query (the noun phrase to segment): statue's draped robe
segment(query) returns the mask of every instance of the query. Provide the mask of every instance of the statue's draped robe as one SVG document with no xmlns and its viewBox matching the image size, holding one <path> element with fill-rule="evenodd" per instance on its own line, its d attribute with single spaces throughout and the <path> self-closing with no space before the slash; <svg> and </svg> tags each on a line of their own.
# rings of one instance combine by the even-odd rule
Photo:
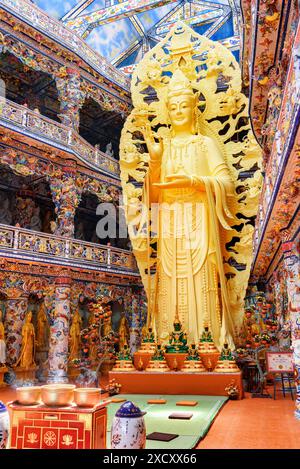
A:
<svg viewBox="0 0 300 469">
<path fill-rule="evenodd" d="M 232 196 L 233 186 L 228 169 L 221 154 L 212 140 L 201 136 L 191 136 L 182 143 L 175 142 L 171 139 L 164 142 L 164 150 L 160 169 L 150 166 L 149 174 L 150 186 L 150 202 L 159 201 L 157 266 L 158 284 L 156 292 L 156 304 L 155 327 L 160 339 L 166 339 L 172 330 L 176 309 L 191 342 L 198 342 L 205 324 L 209 325 L 216 345 L 220 346 L 225 339 L 232 345 L 233 324 L 230 315 L 227 289 L 223 266 L 223 257 L 220 236 L 221 230 L 230 228 L 226 220 L 231 216 L 227 206 L 228 197 Z M 158 198 L 152 197 L 156 190 L 152 182 L 167 182 L 165 176 L 178 173 L 204 179 L 205 192 L 194 186 L 182 189 L 160 189 Z"/>
</svg>

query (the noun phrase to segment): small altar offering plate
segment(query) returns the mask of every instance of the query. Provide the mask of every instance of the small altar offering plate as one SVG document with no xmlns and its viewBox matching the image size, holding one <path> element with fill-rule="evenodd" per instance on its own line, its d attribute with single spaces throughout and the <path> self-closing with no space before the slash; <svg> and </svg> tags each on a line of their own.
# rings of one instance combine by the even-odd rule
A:
<svg viewBox="0 0 300 469">
<path fill-rule="evenodd" d="M 68 406 L 72 404 L 74 397 L 74 393 L 75 385 L 65 384 L 51 384 L 47 385 L 43 385 L 41 388 L 42 396 L 42 400 L 45 405 L 50 406 L 58 406 L 56 407 L 64 406 Z"/>
<path fill-rule="evenodd" d="M 34 405 L 38 403 L 39 403 L 41 395 L 41 387 L 39 386 L 26 386 L 24 387 L 17 387 L 16 390 L 17 397 L 17 401 L 19 404 L 28 405 Z"/>
<path fill-rule="evenodd" d="M 74 400 L 77 406 L 82 407 L 93 407 L 98 404 L 99 404 L 101 395 L 101 389 L 99 388 L 78 388 L 74 390 Z"/>
</svg>

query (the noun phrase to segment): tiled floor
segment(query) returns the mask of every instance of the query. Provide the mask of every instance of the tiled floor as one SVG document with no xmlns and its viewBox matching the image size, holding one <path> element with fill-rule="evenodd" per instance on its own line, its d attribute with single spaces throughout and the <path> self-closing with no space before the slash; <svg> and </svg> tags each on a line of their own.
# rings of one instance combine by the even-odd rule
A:
<svg viewBox="0 0 300 469">
<path fill-rule="evenodd" d="M 244 400 L 236 401 L 230 401 L 224 406 L 204 439 L 198 445 L 197 449 L 300 449 L 300 421 L 294 417 L 295 403 L 288 395 L 284 400 L 283 395 L 278 395 L 278 399 L 252 398 L 247 392 Z M 0 400 L 6 403 L 15 399 L 15 391 L 11 389 L 7 388 L 5 389 L 0 389 Z"/>
</svg>

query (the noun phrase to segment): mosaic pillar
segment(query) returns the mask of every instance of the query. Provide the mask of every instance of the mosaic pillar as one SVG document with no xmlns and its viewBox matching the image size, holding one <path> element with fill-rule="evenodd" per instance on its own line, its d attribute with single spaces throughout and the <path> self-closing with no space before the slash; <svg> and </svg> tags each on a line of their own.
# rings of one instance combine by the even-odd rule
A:
<svg viewBox="0 0 300 469">
<path fill-rule="evenodd" d="M 81 88 L 81 84 L 80 75 L 78 71 L 73 69 L 68 68 L 67 72 L 65 77 L 56 78 L 56 84 L 58 92 L 58 96 L 60 101 L 60 112 L 59 117 L 62 123 L 67 126 L 72 128 L 77 131 L 79 130 L 79 123 L 80 119 L 79 115 L 79 111 L 83 104 L 85 99 L 86 94 Z"/>
<path fill-rule="evenodd" d="M 288 296 L 288 305 L 290 316 L 291 331 L 292 345 L 295 369 L 296 389 L 296 407 L 295 416 L 300 420 L 300 274 L 300 264 L 299 247 L 299 242 L 293 241 L 295 242 L 286 242 L 282 244 L 282 248 L 284 255 L 284 264 L 286 272 L 286 277 Z"/>
<path fill-rule="evenodd" d="M 68 363 L 68 346 L 69 332 L 70 310 L 70 278 L 66 277 L 58 277 L 56 280 L 55 303 L 55 308 L 52 323 L 50 329 L 50 344 L 48 360 L 49 362 L 49 366 L 48 383 L 68 383 L 68 377 L 67 373 Z"/>
<path fill-rule="evenodd" d="M 24 296 L 19 296 L 12 298 L 8 298 L 6 304 L 5 322 L 6 340 L 6 344 L 7 364 L 11 366 L 15 365 L 19 357 L 21 349 L 22 341 L 22 328 L 27 310 L 28 306 L 28 298 Z"/>
<path fill-rule="evenodd" d="M 64 168 L 64 174 L 59 178 L 51 178 L 49 182 L 53 200 L 55 207 L 55 212 L 57 216 L 56 225 L 54 232 L 54 235 L 72 238 L 74 237 L 74 219 L 76 210 L 80 202 L 82 190 L 76 185 L 75 175 L 76 173 L 76 168 L 70 168 Z"/>
<path fill-rule="evenodd" d="M 142 328 L 146 321 L 147 311 L 146 307 L 145 302 L 140 294 L 131 295 L 127 308 L 129 321 L 130 333 L 130 337 L 129 342 L 131 354 L 135 352 L 140 348 L 142 338 L 141 334 Z"/>
</svg>

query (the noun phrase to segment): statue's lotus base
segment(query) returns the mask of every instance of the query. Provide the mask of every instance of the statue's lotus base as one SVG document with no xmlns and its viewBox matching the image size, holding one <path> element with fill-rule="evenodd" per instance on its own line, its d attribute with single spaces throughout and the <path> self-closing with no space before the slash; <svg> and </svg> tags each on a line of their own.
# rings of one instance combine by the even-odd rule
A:
<svg viewBox="0 0 300 469">
<path fill-rule="evenodd" d="M 184 365 L 181 371 L 184 372 L 194 373 L 196 372 L 201 373 L 206 372 L 206 370 L 201 360 L 186 360 L 184 363 Z"/>
<path fill-rule="evenodd" d="M 239 368 L 234 360 L 219 360 L 214 370 L 214 372 L 221 373 L 235 373 L 239 371 Z"/>
<path fill-rule="evenodd" d="M 117 360 L 113 368 L 113 371 L 135 371 L 135 369 L 131 361 L 127 360 Z M 109 371 L 109 375 L 110 377 L 110 373 Z"/>
<path fill-rule="evenodd" d="M 217 348 L 214 344 L 213 342 L 200 342 L 198 346 L 198 352 L 201 353 L 218 353 L 218 349 Z"/>
<path fill-rule="evenodd" d="M 154 353 L 156 349 L 157 345 L 155 342 L 142 342 L 140 347 L 139 352 L 149 352 Z"/>
<path fill-rule="evenodd" d="M 113 370 L 109 372 L 109 380 L 115 379 L 122 387 L 122 394 L 146 394 L 169 395 L 208 395 L 217 396 L 219 395 L 228 396 L 226 389 L 233 381 L 238 388 L 240 400 L 243 396 L 242 374 L 240 371 L 236 373 L 225 373 L 203 372 L 187 373 L 183 371 L 167 371 L 163 372 L 157 371 L 138 371 L 128 372 Z"/>
<path fill-rule="evenodd" d="M 4 381 L 4 375 L 8 370 L 9 369 L 5 366 L 1 366 L 3 367 L 0 367 L 0 388 L 6 386 L 6 383 Z"/>
<path fill-rule="evenodd" d="M 165 360 L 151 360 L 148 365 L 146 371 L 152 371 L 163 372 L 170 371 L 167 365 Z"/>
<path fill-rule="evenodd" d="M 17 380 L 34 380 L 36 376 L 36 372 L 38 368 L 36 365 L 34 365 L 28 368 L 22 367 L 15 367 L 14 370 L 16 377 Z"/>
</svg>

